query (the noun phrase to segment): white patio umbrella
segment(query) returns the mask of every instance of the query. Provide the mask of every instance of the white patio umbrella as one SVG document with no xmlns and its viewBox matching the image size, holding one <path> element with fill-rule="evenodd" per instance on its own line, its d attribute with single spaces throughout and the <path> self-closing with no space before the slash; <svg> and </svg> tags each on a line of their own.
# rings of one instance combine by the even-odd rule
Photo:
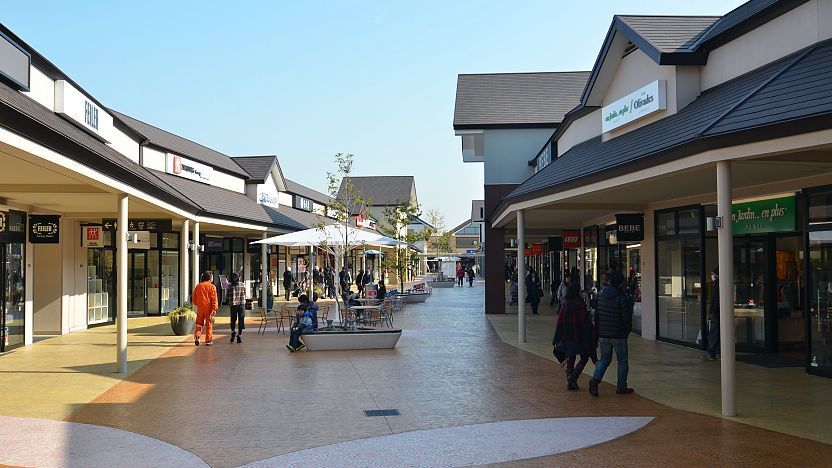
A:
<svg viewBox="0 0 832 468">
<path fill-rule="evenodd" d="M 327 225 L 322 228 L 313 228 L 272 237 L 252 242 L 251 244 L 279 245 L 299 247 L 308 247 L 310 256 L 309 269 L 310 280 L 312 277 L 312 270 L 314 263 L 314 247 L 325 248 L 335 255 L 337 264 L 341 263 L 338 253 L 333 247 L 348 245 L 353 247 L 372 246 L 390 246 L 407 245 L 407 242 L 401 241 L 375 233 L 361 230 L 346 226 L 333 224 Z M 314 290 L 313 281 L 309 280 L 309 299 L 313 297 Z M 336 313 L 340 314 L 340 306 L 336 298 Z"/>
</svg>

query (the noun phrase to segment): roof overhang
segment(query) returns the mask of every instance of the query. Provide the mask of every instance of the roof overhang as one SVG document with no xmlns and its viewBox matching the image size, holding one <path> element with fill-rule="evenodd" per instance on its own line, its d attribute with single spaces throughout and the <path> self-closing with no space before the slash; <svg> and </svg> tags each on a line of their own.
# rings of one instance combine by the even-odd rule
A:
<svg viewBox="0 0 832 468">
<path fill-rule="evenodd" d="M 484 129 L 475 129 L 473 130 L 456 130 L 454 135 L 461 137 L 463 162 L 484 162 Z"/>
</svg>

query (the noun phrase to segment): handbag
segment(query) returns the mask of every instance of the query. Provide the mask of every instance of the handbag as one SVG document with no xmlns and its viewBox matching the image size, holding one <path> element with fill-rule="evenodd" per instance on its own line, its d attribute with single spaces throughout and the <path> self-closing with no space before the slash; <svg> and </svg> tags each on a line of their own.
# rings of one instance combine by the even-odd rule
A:
<svg viewBox="0 0 832 468">
<path fill-rule="evenodd" d="M 251 299 L 246 299 L 245 302 L 244 310 L 249 311 L 253 310 L 253 300 Z"/>
</svg>

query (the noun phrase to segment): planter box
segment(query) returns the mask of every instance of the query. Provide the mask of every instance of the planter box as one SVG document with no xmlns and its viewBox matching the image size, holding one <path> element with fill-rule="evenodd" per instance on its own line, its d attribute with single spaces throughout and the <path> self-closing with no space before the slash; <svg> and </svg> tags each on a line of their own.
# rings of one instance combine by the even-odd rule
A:
<svg viewBox="0 0 832 468">
<path fill-rule="evenodd" d="M 382 329 L 360 328 L 358 330 L 350 332 L 319 332 L 311 334 L 301 335 L 300 339 L 306 346 L 307 350 L 346 350 L 369 349 L 394 349 L 401 335 L 402 329 Z"/>
<path fill-rule="evenodd" d="M 405 303 L 419 303 L 424 302 L 431 295 L 427 293 L 409 293 L 400 295 Z"/>
<path fill-rule="evenodd" d="M 195 329 L 195 318 L 192 319 L 182 316 L 178 317 L 169 317 L 171 326 L 173 331 L 175 335 L 179 336 L 183 336 L 193 334 Z"/>
</svg>

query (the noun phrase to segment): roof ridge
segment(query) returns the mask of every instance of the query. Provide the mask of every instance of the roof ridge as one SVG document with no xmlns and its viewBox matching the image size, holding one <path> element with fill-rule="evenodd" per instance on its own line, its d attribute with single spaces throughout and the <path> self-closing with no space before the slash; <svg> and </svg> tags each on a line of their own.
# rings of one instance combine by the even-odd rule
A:
<svg viewBox="0 0 832 468">
<path fill-rule="evenodd" d="M 628 14 L 617 14 L 613 17 L 630 17 L 653 18 L 710 18 L 708 19 L 717 18 L 722 18 L 724 15 L 650 15 Z"/>
<path fill-rule="evenodd" d="M 481 76 L 504 75 L 520 75 L 543 74 L 567 74 L 590 73 L 592 70 L 571 70 L 569 71 L 547 71 L 525 72 L 496 72 L 474 73 L 459 73 L 458 76 Z"/>
<path fill-rule="evenodd" d="M 194 144 L 218 153 L 223 155 L 233 160 L 232 156 L 231 156 L 221 151 L 217 150 L 178 134 L 149 123 L 142 120 L 123 113 L 110 108 L 107 108 L 111 111 L 120 115 L 139 122 L 143 124 L 154 128 L 160 131 L 170 134 Z"/>
</svg>

